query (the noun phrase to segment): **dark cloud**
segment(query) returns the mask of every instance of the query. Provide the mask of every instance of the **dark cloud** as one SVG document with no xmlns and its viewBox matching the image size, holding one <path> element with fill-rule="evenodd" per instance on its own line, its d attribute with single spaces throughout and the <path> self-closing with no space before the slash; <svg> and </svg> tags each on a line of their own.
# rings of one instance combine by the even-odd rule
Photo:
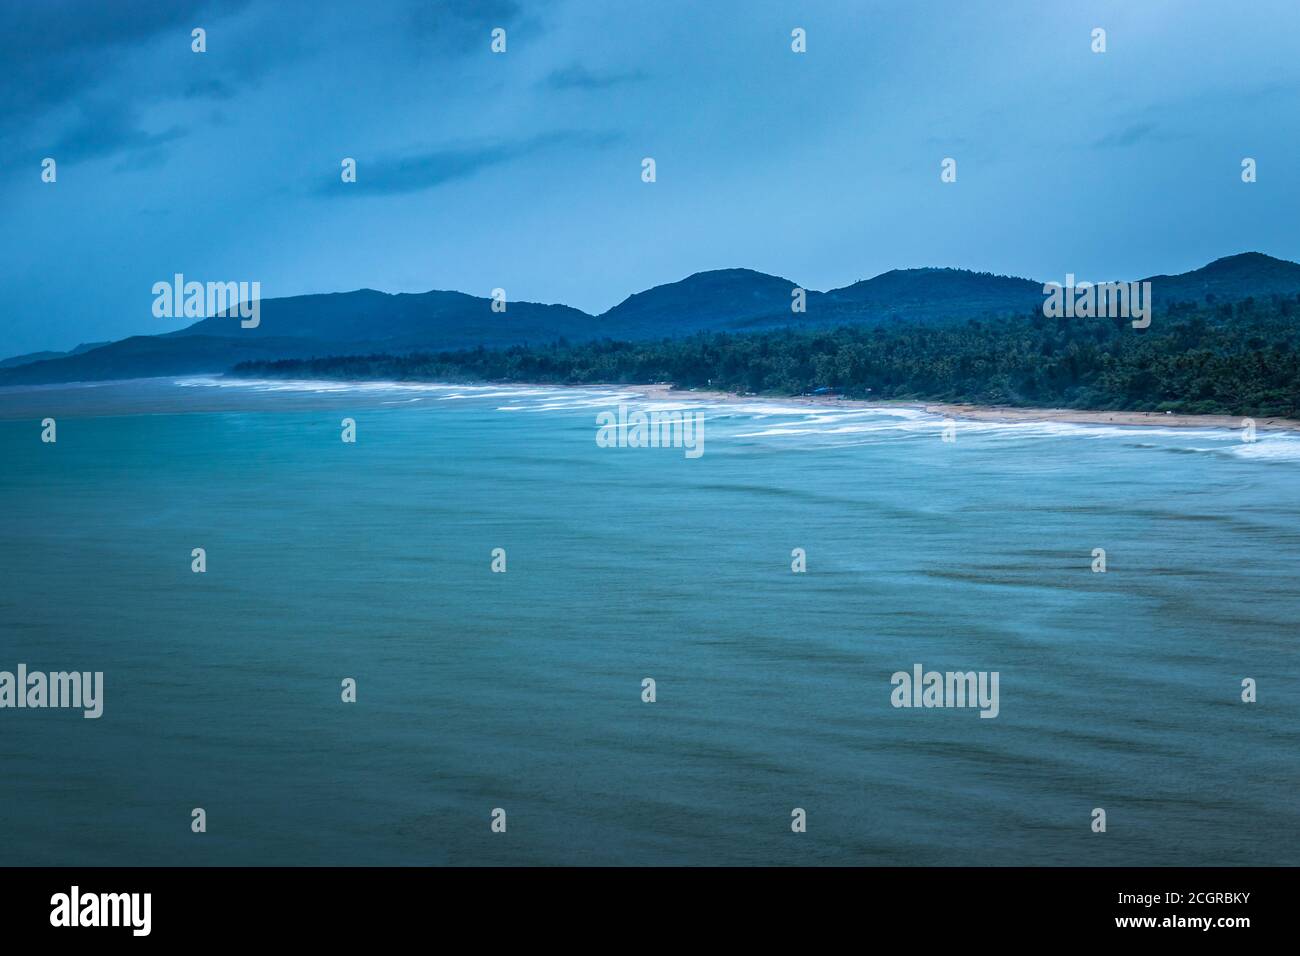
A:
<svg viewBox="0 0 1300 956">
<path fill-rule="evenodd" d="M 640 71 L 622 72 L 595 72 L 577 64 L 552 71 L 543 81 L 541 85 L 553 90 L 600 90 L 638 82 L 645 80 L 645 74 Z"/>
<path fill-rule="evenodd" d="M 1122 130 L 1110 133 L 1093 142 L 1094 148 L 1104 149 L 1111 148 L 1123 148 L 1133 146 L 1152 137 L 1157 128 L 1155 123 L 1144 122 L 1131 125 Z"/>
<path fill-rule="evenodd" d="M 537 13 L 546 10 L 551 0 L 372 0 L 371 20 L 362 11 L 356 24 L 330 7 L 307 0 L 0 0 L 0 155 L 54 156 L 62 163 L 121 156 L 131 167 L 138 164 L 145 149 L 156 163 L 184 131 L 150 127 L 158 105 L 230 102 L 257 88 L 270 72 L 283 73 L 289 61 L 319 51 L 320 36 L 369 24 L 393 32 L 382 39 L 391 46 L 413 40 L 423 57 L 431 51 L 445 60 L 488 49 L 490 29 L 507 26 L 512 42 L 527 43 L 542 31 Z M 198 25 L 208 30 L 209 53 L 199 57 L 190 53 L 190 31 Z M 447 158 L 450 164 L 480 165 L 498 161 L 488 155 Z"/>
<path fill-rule="evenodd" d="M 400 194 L 432 188 L 448 182 L 469 177 L 485 169 L 523 158 L 540 154 L 553 147 L 604 148 L 620 139 L 616 134 L 580 131 L 564 131 L 519 140 L 455 146 L 425 152 L 382 158 L 368 162 L 358 156 L 357 183 L 329 185 L 320 192 L 337 197 L 339 188 L 346 194 Z"/>
<path fill-rule="evenodd" d="M 142 82 L 122 65 L 137 48 L 169 32 L 188 50 L 190 29 L 213 22 L 246 6 L 249 0 L 133 0 L 128 4 L 57 0 L 28 3 L 3 1 L 0 5 L 0 148 L 6 153 L 37 150 L 66 162 L 109 156 L 117 152 L 154 149 L 183 135 L 178 129 L 152 133 L 135 124 L 139 103 L 163 96 L 158 82 Z"/>
<path fill-rule="evenodd" d="M 186 35 L 202 15 L 223 15 L 244 7 L 248 0 L 133 0 L 129 5 L 66 0 L 43 0 L 39 3 L 6 2 L 0 4 L 0 93 L 0 136 L 18 122 L 28 121 L 97 87 L 106 74 L 113 72 L 123 52 L 170 30 Z"/>
<path fill-rule="evenodd" d="M 443 0 L 435 3 L 417 0 L 411 4 L 411 17 L 414 24 L 425 33 L 439 33 L 458 26 L 479 27 L 506 26 L 521 13 L 520 0 Z"/>
<path fill-rule="evenodd" d="M 80 117 L 51 147 L 51 155 L 64 165 L 122 154 L 149 154 L 149 165 L 156 165 L 160 157 L 161 147 L 185 136 L 185 131 L 177 126 L 161 132 L 147 132 L 141 128 L 133 111 L 128 107 L 118 103 L 86 103 L 80 109 Z"/>
<path fill-rule="evenodd" d="M 227 100 L 233 97 L 237 91 L 232 85 L 220 79 L 206 79 L 192 82 L 185 87 L 183 95 L 186 99 L 204 98 L 208 99 Z"/>
<path fill-rule="evenodd" d="M 440 0 L 436 3 L 425 0 L 412 0 L 407 18 L 411 36 L 422 49 L 432 49 L 444 55 L 460 56 L 488 49 L 490 31 L 497 27 L 506 28 L 509 38 L 534 37 L 541 32 L 540 22 L 536 15 L 538 8 L 546 5 L 546 0 L 532 0 L 526 6 L 518 0 Z"/>
</svg>

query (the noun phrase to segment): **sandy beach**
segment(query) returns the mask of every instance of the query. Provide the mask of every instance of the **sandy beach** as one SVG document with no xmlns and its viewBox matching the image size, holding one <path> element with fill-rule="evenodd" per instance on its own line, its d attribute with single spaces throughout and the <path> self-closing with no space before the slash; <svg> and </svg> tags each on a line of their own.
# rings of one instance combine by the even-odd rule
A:
<svg viewBox="0 0 1300 956">
<path fill-rule="evenodd" d="M 215 411 L 259 411 L 267 409 L 267 393 L 239 388 L 205 387 L 177 387 L 178 383 L 213 386 L 235 384 L 237 377 L 211 375 L 0 388 L 0 419 L 42 417 L 48 414 L 74 414 L 88 417 Z M 815 408 L 909 408 L 952 418 L 1002 422 L 1053 422 L 1100 425 L 1241 429 L 1245 420 L 1239 416 L 1169 414 L 1150 412 L 1030 408 L 907 401 L 873 401 L 826 396 L 743 395 L 711 390 L 678 389 L 669 383 L 627 385 L 609 384 L 562 386 L 553 384 L 484 382 L 477 385 L 506 388 L 522 386 L 634 392 L 653 401 L 702 401 L 743 404 L 759 402 Z M 354 407 L 359 403 L 384 405 L 394 403 L 394 392 L 439 384 L 423 382 L 371 382 L 338 380 L 321 382 L 299 382 L 304 388 L 276 390 L 274 404 L 278 410 L 326 407 Z M 1272 417 L 1255 418 L 1257 431 L 1300 431 L 1300 420 Z M 458 384 L 446 383 L 447 391 L 454 391 Z"/>
<path fill-rule="evenodd" d="M 873 401 L 826 396 L 747 396 L 715 391 L 676 389 L 669 384 L 660 383 L 646 386 L 632 386 L 652 397 L 667 400 L 696 398 L 720 402 L 750 403 L 757 400 L 777 401 L 794 405 L 843 408 L 904 407 L 955 418 L 1003 422 L 1029 422 L 1044 421 L 1079 424 L 1241 429 L 1244 417 L 1223 415 L 1194 415 L 1131 411 L 1105 411 L 917 402 L 909 401 Z M 1300 431 L 1300 420 L 1271 417 L 1254 419 L 1257 430 L 1277 430 Z"/>
</svg>

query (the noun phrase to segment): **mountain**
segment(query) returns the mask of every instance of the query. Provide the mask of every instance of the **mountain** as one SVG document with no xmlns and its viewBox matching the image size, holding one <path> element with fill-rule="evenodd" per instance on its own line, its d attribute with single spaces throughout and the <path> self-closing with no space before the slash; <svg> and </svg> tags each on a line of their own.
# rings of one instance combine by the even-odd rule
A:
<svg viewBox="0 0 1300 956">
<path fill-rule="evenodd" d="M 920 268 L 892 271 L 826 293 L 819 307 L 834 316 L 870 312 L 879 321 L 894 319 L 930 321 L 957 320 L 1012 313 L 1040 307 L 1043 300 L 1042 283 L 1026 279 L 950 268 Z"/>
<path fill-rule="evenodd" d="M 498 346 L 541 340 L 550 341 L 559 335 L 573 334 L 590 337 L 598 323 L 592 316 L 567 306 L 507 301 L 505 313 L 492 311 L 491 300 L 451 291 L 434 291 L 418 294 L 389 294 L 367 289 L 353 292 L 301 296 L 262 300 L 258 327 L 243 329 L 237 320 L 222 316 L 207 318 L 166 337 L 211 336 L 244 339 L 295 338 L 333 345 L 345 345 L 353 352 L 358 344 L 390 351 L 436 347 L 452 342 L 454 347 L 481 345 Z"/>
<path fill-rule="evenodd" d="M 949 268 L 922 268 L 892 271 L 826 293 L 806 289 L 805 312 L 792 312 L 792 293 L 798 282 L 746 269 L 727 269 L 695 274 L 683 280 L 636 293 L 600 317 L 609 324 L 605 334 L 632 339 L 658 338 L 702 331 L 750 331 L 787 326 L 813 326 L 898 320 L 917 321 L 962 321 L 971 318 L 1008 314 L 1038 307 L 1043 299 L 1041 282 Z"/>
<path fill-rule="evenodd" d="M 97 342 L 95 343 L 83 343 L 66 352 L 52 351 L 43 351 L 15 356 L 0 360 L 0 369 L 10 367 L 67 356 L 74 355 L 109 344 L 105 342 Z"/>
<path fill-rule="evenodd" d="M 699 273 L 637 293 L 597 317 L 567 306 L 510 301 L 505 312 L 493 312 L 490 299 L 449 291 L 393 295 L 369 289 L 262 300 L 258 327 L 243 329 L 237 317 L 207 317 L 186 328 L 153 336 L 137 336 L 110 344 L 81 346 L 67 353 L 36 353 L 0 362 L 0 386 L 180 374 L 221 373 L 240 361 L 322 357 L 376 353 L 398 354 L 467 348 L 549 343 L 561 338 L 576 342 L 605 338 L 639 340 L 677 337 L 703 331 L 753 331 L 791 326 L 812 328 L 896 322 L 947 323 L 1022 313 L 1042 306 L 1042 282 L 951 268 L 893 270 L 825 293 L 807 289 L 805 312 L 791 310 L 793 280 L 745 269 L 725 269 Z M 1300 293 L 1300 264 L 1252 252 L 1222 258 L 1189 273 L 1150 277 L 1157 310 L 1176 302 L 1213 303 Z"/>
<path fill-rule="evenodd" d="M 324 357 L 370 351 L 401 352 L 478 346 L 493 347 L 552 341 L 561 336 L 589 339 L 599 337 L 599 319 L 567 306 L 508 301 L 505 313 L 491 311 L 491 300 L 454 292 L 435 291 L 419 294 L 387 294 L 371 290 L 267 299 L 260 303 L 258 326 L 244 329 L 237 317 L 208 317 L 180 330 L 153 336 L 136 336 L 87 351 L 0 369 L 0 386 L 223 372 L 238 362 L 259 359 Z"/>
<path fill-rule="evenodd" d="M 680 281 L 655 287 L 631 296 L 601 316 L 610 331 L 627 338 L 656 338 L 750 323 L 757 319 L 770 318 L 789 322 L 791 318 L 792 290 L 799 285 L 790 280 L 746 269 L 723 269 L 694 274 Z"/>
<path fill-rule="evenodd" d="M 1218 259 L 1199 269 L 1179 275 L 1161 275 L 1150 277 L 1154 300 L 1158 306 L 1179 302 L 1190 302 L 1198 304 L 1239 301 L 1249 297 L 1264 298 L 1276 294 L 1291 295 L 1300 290 L 1300 264 L 1255 252 L 1249 252 Z"/>
<path fill-rule="evenodd" d="M 135 378 L 181 374 L 200 374 L 223 370 L 240 361 L 279 358 L 304 358 L 335 353 L 324 344 L 303 339 L 282 337 L 241 339 L 234 336 L 212 336 L 194 335 L 178 339 L 170 336 L 135 336 L 82 353 L 0 370 L 0 386 Z"/>
</svg>

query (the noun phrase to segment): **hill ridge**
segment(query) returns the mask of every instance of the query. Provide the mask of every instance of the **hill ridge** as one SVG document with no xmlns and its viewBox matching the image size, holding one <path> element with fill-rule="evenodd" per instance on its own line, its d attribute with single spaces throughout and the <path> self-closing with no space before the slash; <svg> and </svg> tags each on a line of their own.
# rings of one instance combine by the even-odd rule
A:
<svg viewBox="0 0 1300 956">
<path fill-rule="evenodd" d="M 703 331 L 747 332 L 782 327 L 810 328 L 902 322 L 943 324 L 1022 313 L 1042 305 L 1041 281 L 945 265 L 889 270 L 825 292 L 806 288 L 787 278 L 744 267 L 705 270 L 636 292 L 597 316 L 561 303 L 507 300 L 504 312 L 491 309 L 493 299 L 453 290 L 390 293 L 368 288 L 263 299 L 259 326 L 247 329 L 226 316 L 208 316 L 183 328 L 153 335 L 142 335 L 62 353 L 37 352 L 0 362 L 0 386 L 225 371 L 240 361 L 325 357 L 368 352 L 402 353 L 602 339 L 647 340 L 677 337 Z M 1157 312 L 1179 301 L 1215 304 L 1277 294 L 1300 295 L 1300 264 L 1253 250 L 1224 256 L 1183 274 L 1149 276 Z"/>
</svg>

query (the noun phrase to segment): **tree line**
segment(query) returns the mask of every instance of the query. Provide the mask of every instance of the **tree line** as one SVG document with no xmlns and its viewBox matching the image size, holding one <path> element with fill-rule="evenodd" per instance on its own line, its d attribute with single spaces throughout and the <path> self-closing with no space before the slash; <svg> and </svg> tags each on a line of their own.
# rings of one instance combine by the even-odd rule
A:
<svg viewBox="0 0 1300 956">
<path fill-rule="evenodd" d="M 1216 305 L 1175 304 L 1157 313 L 1148 329 L 1134 330 L 1127 319 L 1045 318 L 1041 312 L 954 324 L 918 324 L 902 321 L 831 328 L 789 328 L 756 333 L 715 332 L 664 340 L 568 342 L 400 355 L 383 354 L 240 363 L 232 372 L 238 376 L 559 384 L 640 384 L 669 381 L 682 388 L 705 388 L 755 394 L 793 395 L 830 390 L 847 397 L 1109 410 L 1172 411 L 1178 413 L 1300 417 L 1300 295 Z"/>
</svg>

